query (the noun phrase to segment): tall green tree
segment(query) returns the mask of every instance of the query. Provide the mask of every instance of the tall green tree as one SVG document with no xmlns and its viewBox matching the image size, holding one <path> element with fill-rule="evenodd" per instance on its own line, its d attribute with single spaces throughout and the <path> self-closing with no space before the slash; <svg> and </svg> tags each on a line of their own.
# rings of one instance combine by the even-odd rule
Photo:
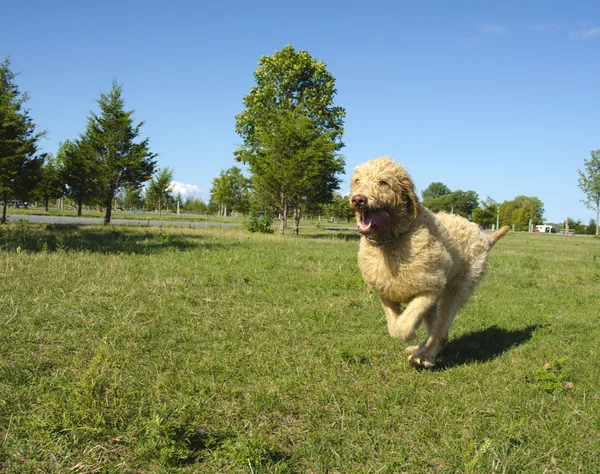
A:
<svg viewBox="0 0 600 474">
<path fill-rule="evenodd" d="M 16 74 L 11 71 L 8 57 L 0 65 L 0 196 L 4 204 L 0 223 L 6 223 L 7 201 L 12 197 L 25 199 L 37 183 L 44 160 L 44 156 L 35 156 L 38 150 L 37 145 L 44 132 L 35 132 L 35 124 L 24 106 L 28 100 L 28 94 L 21 92 L 15 82 Z"/>
<path fill-rule="evenodd" d="M 151 179 L 146 191 L 146 200 L 148 204 L 153 206 L 158 211 L 159 217 L 161 217 L 163 208 L 173 199 L 172 188 L 173 169 L 167 167 L 158 171 L 156 177 Z"/>
<path fill-rule="evenodd" d="M 272 205 L 278 208 L 282 217 L 280 228 L 282 234 L 287 224 L 287 210 L 290 205 L 294 210 L 295 222 L 299 221 L 301 207 L 316 199 L 322 199 L 323 204 L 331 199 L 333 190 L 340 184 L 335 175 L 343 170 L 343 158 L 336 154 L 344 145 L 342 140 L 345 112 L 343 108 L 334 105 L 334 97 L 337 92 L 334 78 L 323 62 L 313 59 L 307 51 L 296 51 L 290 45 L 270 56 L 261 57 L 254 75 L 256 84 L 243 99 L 245 109 L 236 116 L 236 131 L 243 139 L 243 145 L 234 153 L 237 159 L 249 165 L 255 191 L 267 193 L 258 200 L 265 202 L 266 195 L 270 197 Z M 290 192 L 274 192 L 277 184 L 268 182 L 270 176 L 275 176 L 282 167 L 282 160 L 286 156 L 294 161 L 295 165 L 300 167 L 296 176 L 306 176 L 312 173 L 312 186 L 310 195 Z M 302 157 L 292 157 L 291 152 L 274 158 L 273 150 L 281 150 L 281 145 L 276 143 L 276 134 L 287 130 L 287 136 L 280 142 L 289 142 L 293 127 L 299 140 L 310 145 Z M 318 160 L 321 173 L 317 178 L 314 173 L 317 168 L 310 160 Z M 315 148 L 321 148 L 323 153 L 314 153 Z M 311 134 L 311 140 L 305 140 Z M 299 189 L 304 187 L 299 183 Z"/>
<path fill-rule="evenodd" d="M 543 203 L 538 197 L 530 197 L 521 195 L 510 201 L 504 201 L 499 207 L 498 212 L 501 225 L 512 225 L 519 230 L 528 230 L 529 220 L 531 220 L 533 225 L 541 224 L 544 211 Z"/>
<path fill-rule="evenodd" d="M 129 186 L 125 188 L 124 195 L 124 203 L 125 207 L 130 209 L 134 211 L 143 207 L 144 199 L 141 188 L 133 186 Z"/>
<path fill-rule="evenodd" d="M 280 113 L 279 117 L 268 131 L 264 130 L 258 135 L 263 147 L 262 151 L 266 159 L 253 161 L 250 165 L 250 169 L 253 174 L 253 188 L 263 199 L 275 204 L 280 214 L 280 234 L 284 234 L 287 223 L 288 207 L 294 210 L 294 233 L 298 235 L 301 208 L 319 203 L 327 203 L 332 199 L 333 193 L 339 186 L 338 174 L 343 172 L 344 160 L 335 152 L 336 146 L 328 133 L 319 131 L 315 123 L 297 110 L 288 110 Z"/>
<path fill-rule="evenodd" d="M 453 213 L 472 220 L 473 211 L 478 207 L 478 196 L 476 192 L 471 190 L 467 191 L 458 190 L 452 191 L 442 183 L 437 182 L 431 184 L 422 194 L 423 198 L 422 205 L 434 212 L 446 212 Z"/>
<path fill-rule="evenodd" d="M 331 201 L 326 205 L 325 211 L 331 216 L 338 220 L 342 220 L 349 223 L 351 219 L 355 216 L 355 211 L 351 207 L 348 198 L 336 193 Z"/>
<path fill-rule="evenodd" d="M 46 211 L 48 211 L 49 203 L 50 199 L 55 199 L 63 197 L 64 193 L 64 185 L 61 176 L 61 162 L 56 158 L 48 155 L 41 169 L 40 178 L 33 192 L 34 198 L 41 200 Z"/>
<path fill-rule="evenodd" d="M 57 158 L 61 164 L 60 171 L 61 179 L 66 187 L 66 195 L 77 202 L 77 215 L 82 216 L 82 208 L 84 204 L 90 204 L 100 197 L 100 187 L 98 165 L 95 152 L 90 140 L 87 137 L 83 136 L 74 141 L 67 140 L 59 144 L 59 148 L 57 154 Z"/>
<path fill-rule="evenodd" d="M 214 179 L 210 192 L 211 196 L 211 202 L 218 207 L 218 215 L 223 216 L 227 215 L 228 210 L 235 210 L 244 214 L 248 212 L 250 205 L 250 180 L 243 175 L 241 169 L 235 166 L 227 170 L 222 170 L 219 176 Z"/>
<path fill-rule="evenodd" d="M 207 212 L 207 205 L 200 199 L 193 196 L 188 196 L 183 204 L 183 208 L 186 212 L 198 214 L 203 214 Z"/>
<path fill-rule="evenodd" d="M 101 93 L 98 103 L 100 110 L 99 114 L 92 113 L 89 119 L 85 138 L 90 141 L 98 168 L 99 187 L 106 211 L 104 221 L 106 225 L 111 221 L 112 202 L 116 194 L 128 186 L 134 186 L 138 187 L 150 179 L 155 170 L 156 163 L 154 159 L 157 155 L 149 151 L 149 138 L 137 142 L 143 122 L 133 125 L 133 110 L 125 112 L 122 86 L 118 85 L 115 79 L 109 94 Z"/>
<path fill-rule="evenodd" d="M 596 211 L 596 235 L 599 236 L 600 208 L 600 149 L 591 151 L 591 158 L 588 160 L 584 160 L 585 170 L 578 170 L 579 178 L 578 177 L 579 187 L 584 194 L 586 198 L 583 202 L 590 209 Z"/>
<path fill-rule="evenodd" d="M 440 182 L 432 182 L 422 193 L 422 199 L 425 200 L 435 199 L 440 197 L 451 193 L 451 190 L 444 184 Z"/>
<path fill-rule="evenodd" d="M 498 209 L 498 204 L 491 198 L 487 196 L 487 199 L 481 203 L 478 207 L 473 210 L 473 222 L 488 228 L 496 224 Z"/>
</svg>

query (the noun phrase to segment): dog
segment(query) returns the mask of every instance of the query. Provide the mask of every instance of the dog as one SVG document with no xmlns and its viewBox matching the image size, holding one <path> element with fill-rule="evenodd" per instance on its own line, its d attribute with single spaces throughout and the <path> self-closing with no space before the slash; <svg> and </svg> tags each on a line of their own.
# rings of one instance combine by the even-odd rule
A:
<svg viewBox="0 0 600 474">
<path fill-rule="evenodd" d="M 488 270 L 488 255 L 494 244 L 510 229 L 507 225 L 490 235 L 482 234 L 477 225 L 460 216 L 446 213 L 435 214 L 421 205 L 415 191 L 413 182 L 402 166 L 388 157 L 382 157 L 357 166 L 351 181 L 350 204 L 355 212 L 361 237 L 358 258 L 359 267 L 366 283 L 379 294 L 387 320 L 390 337 L 404 341 L 415 340 L 417 327 L 423 322 L 426 329 L 426 338 L 419 344 L 406 348 L 410 364 L 419 368 L 433 368 L 437 356 L 448 339 L 448 331 L 457 313 L 468 301 L 473 291 Z"/>
</svg>

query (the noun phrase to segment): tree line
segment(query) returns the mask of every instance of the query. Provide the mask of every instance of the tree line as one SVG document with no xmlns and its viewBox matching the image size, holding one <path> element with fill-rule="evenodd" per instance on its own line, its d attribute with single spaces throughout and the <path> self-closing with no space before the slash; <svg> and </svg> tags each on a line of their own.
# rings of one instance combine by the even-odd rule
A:
<svg viewBox="0 0 600 474">
<path fill-rule="evenodd" d="M 144 122 L 134 123 L 132 110 L 125 110 L 122 87 L 114 80 L 110 92 L 101 94 L 97 101 L 98 111 L 90 114 L 84 131 L 76 138 L 62 142 L 55 156 L 38 152 L 38 142 L 45 132 L 38 132 L 25 106 L 29 96 L 19 91 L 8 58 L 0 66 L 0 196 L 3 201 L 2 223 L 6 221 L 6 206 L 9 199 L 37 198 L 47 207 L 50 200 L 65 196 L 74 200 L 80 216 L 83 205 L 97 205 L 105 210 L 104 222 L 109 224 L 114 202 L 129 208 L 151 207 L 160 212 L 177 204 L 190 212 L 213 212 L 225 216 L 233 210 L 243 214 L 264 214 L 280 216 L 279 233 L 285 233 L 289 215 L 293 218 L 295 235 L 299 232 L 299 223 L 302 215 L 329 215 L 349 221 L 352 215 L 346 198 L 337 193 L 346 161 L 342 156 L 345 110 L 333 102 L 336 95 L 335 79 L 323 62 L 289 45 L 270 56 L 262 56 L 254 73 L 255 83 L 243 99 L 244 109 L 235 118 L 235 129 L 242 139 L 242 145 L 234 151 L 235 160 L 246 165 L 250 173 L 249 178 L 236 166 L 222 172 L 213 180 L 209 205 L 192 196 L 183 202 L 181 195 L 173 196 L 172 187 L 173 170 L 169 168 L 157 169 L 156 153 L 151 152 L 148 138 L 140 138 Z M 452 190 L 437 181 L 422 192 L 423 204 L 434 211 L 446 211 L 462 215 L 485 227 L 508 224 L 525 231 L 531 221 L 535 225 L 543 221 L 543 203 L 536 197 L 520 196 L 500 204 L 489 198 L 481 202 L 474 191 Z M 586 206 L 596 210 L 596 234 L 600 207 L 600 150 L 596 150 L 580 174 L 579 185 L 586 196 Z"/>
</svg>

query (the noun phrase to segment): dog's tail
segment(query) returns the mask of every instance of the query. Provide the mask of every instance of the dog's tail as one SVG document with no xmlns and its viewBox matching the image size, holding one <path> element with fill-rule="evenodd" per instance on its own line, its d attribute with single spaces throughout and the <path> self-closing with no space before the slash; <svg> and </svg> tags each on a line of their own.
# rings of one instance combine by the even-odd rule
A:
<svg viewBox="0 0 600 474">
<path fill-rule="evenodd" d="M 494 233 L 487 236 L 487 238 L 490 244 L 490 248 L 492 246 L 502 237 L 509 231 L 510 227 L 506 225 Z"/>
</svg>

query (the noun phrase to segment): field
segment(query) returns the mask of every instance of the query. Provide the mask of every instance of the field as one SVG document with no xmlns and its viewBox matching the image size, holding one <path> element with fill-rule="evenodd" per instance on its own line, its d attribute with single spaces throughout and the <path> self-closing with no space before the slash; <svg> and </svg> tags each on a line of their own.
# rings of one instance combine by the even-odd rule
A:
<svg viewBox="0 0 600 474">
<path fill-rule="evenodd" d="M 241 228 L 217 229 L 46 227 L 19 224 L 0 227 L 0 473 L 166 473 L 269 472 L 278 473 L 600 473 L 600 397 L 600 239 L 509 233 L 492 251 L 489 274 L 454 324 L 449 342 L 435 370 L 417 371 L 408 365 L 401 344 L 389 338 L 378 297 L 365 286 L 356 266 L 357 241 L 353 233 L 335 233 L 314 229 L 298 237 L 250 234 Z"/>
</svg>

